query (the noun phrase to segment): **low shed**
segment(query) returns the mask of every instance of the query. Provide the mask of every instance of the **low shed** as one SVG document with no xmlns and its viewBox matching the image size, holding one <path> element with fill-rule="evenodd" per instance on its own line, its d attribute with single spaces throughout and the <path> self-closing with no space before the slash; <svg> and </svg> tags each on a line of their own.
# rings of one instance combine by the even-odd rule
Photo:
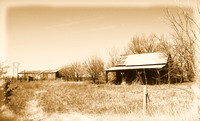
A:
<svg viewBox="0 0 200 121">
<path fill-rule="evenodd" d="M 40 80 L 40 71 L 37 70 L 33 71 L 24 71 L 26 70 L 22 71 L 18 73 L 18 77 L 21 79 L 30 81 L 33 80 Z"/>
<path fill-rule="evenodd" d="M 18 74 L 21 79 L 30 81 L 35 80 L 57 80 L 55 79 L 60 78 L 59 71 L 60 70 L 49 70 L 39 71 L 41 70 L 33 71 L 24 71 L 26 70 L 23 71 L 19 73 Z"/>
<path fill-rule="evenodd" d="M 44 80 L 57 80 L 55 79 L 60 78 L 59 71 L 60 70 L 44 70 L 46 71 L 42 71 L 41 74 L 41 78 Z"/>
<path fill-rule="evenodd" d="M 155 79 L 160 79 L 161 76 L 167 73 L 166 70 L 162 69 L 165 68 L 167 65 L 168 57 L 167 57 L 162 53 L 145 53 L 143 54 L 137 54 L 125 56 L 121 57 L 119 61 L 116 63 L 115 67 L 112 67 L 105 70 L 106 72 L 106 80 L 108 83 L 108 72 L 116 72 L 116 84 L 120 84 L 122 82 L 122 78 L 125 77 L 129 80 L 128 81 L 134 80 L 134 79 L 139 77 L 142 78 L 143 82 L 142 82 L 143 84 L 148 83 L 152 84 L 157 83 L 157 80 Z"/>
</svg>

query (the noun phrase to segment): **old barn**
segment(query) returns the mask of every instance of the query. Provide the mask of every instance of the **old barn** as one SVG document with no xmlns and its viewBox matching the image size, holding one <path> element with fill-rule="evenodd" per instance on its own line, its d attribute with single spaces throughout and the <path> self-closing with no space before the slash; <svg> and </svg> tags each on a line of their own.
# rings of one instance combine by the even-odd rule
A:
<svg viewBox="0 0 200 121">
<path fill-rule="evenodd" d="M 30 81 L 35 80 L 55 80 L 59 78 L 61 78 L 61 76 L 59 74 L 59 70 L 49 70 L 39 71 L 41 70 L 33 71 L 24 71 L 26 70 L 22 71 L 19 73 L 18 74 L 19 78 L 22 80 L 26 80 Z"/>
<path fill-rule="evenodd" d="M 142 54 L 137 54 L 125 56 L 121 56 L 121 57 L 114 67 L 109 68 L 105 70 L 106 72 L 106 80 L 108 83 L 108 73 L 111 72 L 115 72 L 116 74 L 116 84 L 121 84 L 122 82 L 122 80 L 124 80 L 128 83 L 132 83 L 134 81 L 138 81 L 143 84 L 156 84 L 165 83 L 167 80 L 167 72 L 168 74 L 167 67 L 168 57 L 167 57 L 162 53 L 146 53 Z"/>
</svg>

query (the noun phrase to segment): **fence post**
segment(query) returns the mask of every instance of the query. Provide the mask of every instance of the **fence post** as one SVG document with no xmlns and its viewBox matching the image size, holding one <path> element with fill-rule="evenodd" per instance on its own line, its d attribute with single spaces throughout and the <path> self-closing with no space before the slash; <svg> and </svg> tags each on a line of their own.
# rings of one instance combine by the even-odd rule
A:
<svg viewBox="0 0 200 121">
<path fill-rule="evenodd" d="M 143 87 L 143 115 L 147 114 L 146 113 L 147 107 L 147 88 L 145 84 Z"/>
</svg>

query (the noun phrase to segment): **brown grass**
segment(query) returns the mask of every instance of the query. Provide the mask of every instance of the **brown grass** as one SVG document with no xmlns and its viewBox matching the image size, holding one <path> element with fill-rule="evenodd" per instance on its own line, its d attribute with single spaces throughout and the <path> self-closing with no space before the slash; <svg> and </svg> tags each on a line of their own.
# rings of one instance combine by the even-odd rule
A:
<svg viewBox="0 0 200 121">
<path fill-rule="evenodd" d="M 174 85 L 148 86 L 148 89 L 150 100 L 148 103 L 147 115 L 144 117 L 142 114 L 142 104 L 143 86 L 135 84 L 133 85 L 108 85 L 104 84 L 100 85 L 85 83 L 74 83 L 58 81 L 39 81 L 35 82 L 30 82 L 16 83 L 20 86 L 14 91 L 9 104 L 10 108 L 14 110 L 17 114 L 23 114 L 27 101 L 30 101 L 33 97 L 35 91 L 46 90 L 46 92 L 40 93 L 36 96 L 39 101 L 39 106 L 43 107 L 43 111 L 50 115 L 59 114 L 68 114 L 75 113 L 83 115 L 88 116 L 96 117 L 95 120 L 104 120 L 105 118 L 109 120 L 121 119 L 126 120 L 135 120 L 139 119 L 146 120 L 165 119 L 170 120 L 191 120 L 195 119 L 191 115 L 193 97 L 192 92 L 190 87 L 191 83 L 187 83 Z M 185 114 L 190 114 L 189 116 Z"/>
</svg>

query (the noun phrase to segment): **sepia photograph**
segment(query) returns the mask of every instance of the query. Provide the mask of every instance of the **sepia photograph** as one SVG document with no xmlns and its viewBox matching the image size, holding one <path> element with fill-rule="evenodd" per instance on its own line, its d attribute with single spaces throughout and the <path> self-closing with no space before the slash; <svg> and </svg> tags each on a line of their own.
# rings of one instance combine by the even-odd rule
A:
<svg viewBox="0 0 200 121">
<path fill-rule="evenodd" d="M 0 121 L 196 121 L 200 120 L 200 0 L 94 0 L 1 0 L 0 3 L 0 110 Z"/>
</svg>

